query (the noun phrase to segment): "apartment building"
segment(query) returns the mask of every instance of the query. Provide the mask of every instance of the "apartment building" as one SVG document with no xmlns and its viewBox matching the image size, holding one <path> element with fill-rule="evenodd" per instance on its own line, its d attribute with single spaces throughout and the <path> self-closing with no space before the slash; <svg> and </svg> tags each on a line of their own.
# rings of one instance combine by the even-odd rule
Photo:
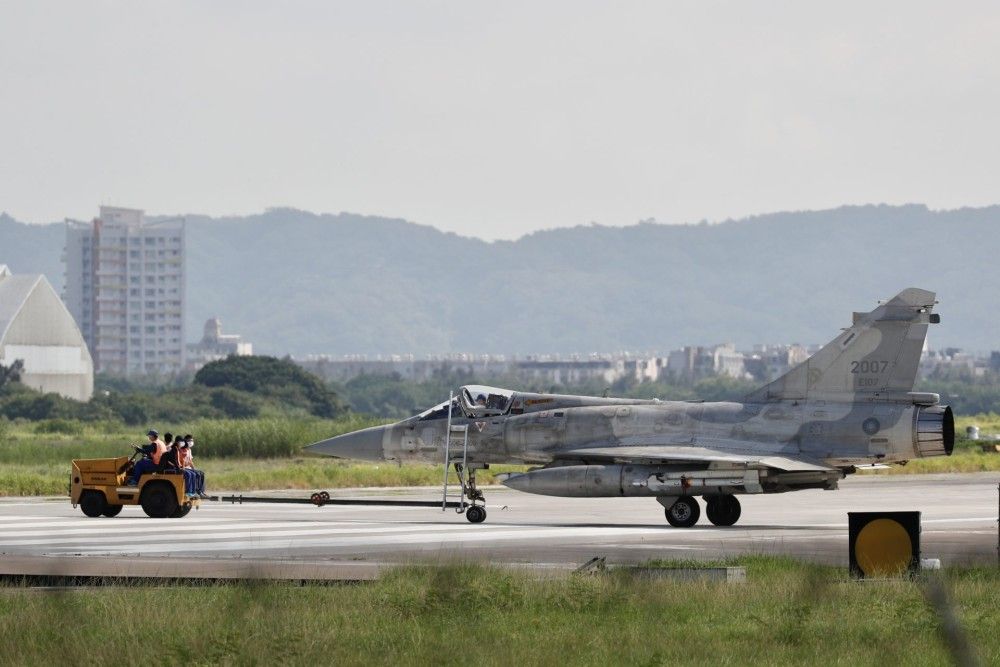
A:
<svg viewBox="0 0 1000 667">
<path fill-rule="evenodd" d="M 102 206 L 98 217 L 89 222 L 66 220 L 65 277 L 64 301 L 77 322 L 90 349 L 96 372 L 121 375 L 171 374 L 181 371 L 185 364 L 184 326 L 185 294 L 185 223 L 182 218 L 148 223 L 142 210 Z"/>
</svg>

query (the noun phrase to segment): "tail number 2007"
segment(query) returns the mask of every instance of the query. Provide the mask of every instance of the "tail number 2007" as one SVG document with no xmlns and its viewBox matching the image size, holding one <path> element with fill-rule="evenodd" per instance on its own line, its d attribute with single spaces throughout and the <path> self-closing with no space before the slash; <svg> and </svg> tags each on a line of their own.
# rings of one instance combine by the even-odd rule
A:
<svg viewBox="0 0 1000 667">
<path fill-rule="evenodd" d="M 857 375 L 861 375 L 865 374 L 877 376 L 885 372 L 890 362 L 883 360 L 861 360 L 861 361 L 851 361 L 851 373 Z M 856 381 L 856 386 L 861 387 L 877 386 L 879 381 L 877 377 L 858 377 Z"/>
<path fill-rule="evenodd" d="M 856 374 L 879 374 L 885 372 L 890 362 L 883 360 L 861 360 L 861 361 L 851 361 L 851 373 Z"/>
</svg>

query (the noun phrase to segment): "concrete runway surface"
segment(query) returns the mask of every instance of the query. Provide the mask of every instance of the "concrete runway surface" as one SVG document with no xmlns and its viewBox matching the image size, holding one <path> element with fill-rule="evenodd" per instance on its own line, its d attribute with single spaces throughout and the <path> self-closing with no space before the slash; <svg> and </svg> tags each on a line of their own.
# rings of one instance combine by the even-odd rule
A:
<svg viewBox="0 0 1000 667">
<path fill-rule="evenodd" d="M 654 559 L 709 559 L 744 554 L 782 554 L 832 564 L 847 564 L 847 511 L 914 510 L 922 511 L 922 557 L 942 559 L 943 564 L 997 563 L 998 474 L 891 476 L 857 475 L 842 482 L 840 490 L 740 497 L 744 508 L 740 523 L 730 528 L 714 528 L 703 515 L 697 527 L 677 530 L 666 523 L 661 506 L 652 498 L 577 499 L 536 496 L 499 488 L 485 489 L 489 514 L 485 524 L 473 525 L 452 510 L 417 508 L 207 503 L 181 520 L 147 519 L 139 507 L 126 507 L 118 518 L 87 518 L 66 499 L 7 499 L 0 502 L 0 553 L 24 557 L 64 556 L 121 557 L 149 559 L 186 556 L 203 563 L 207 559 L 250 559 L 262 561 L 347 561 L 376 563 L 461 561 L 524 562 L 558 564 L 581 563 L 594 556 L 606 556 L 609 562 L 634 563 Z M 339 491 L 336 496 L 439 499 L 440 489 Z"/>
</svg>

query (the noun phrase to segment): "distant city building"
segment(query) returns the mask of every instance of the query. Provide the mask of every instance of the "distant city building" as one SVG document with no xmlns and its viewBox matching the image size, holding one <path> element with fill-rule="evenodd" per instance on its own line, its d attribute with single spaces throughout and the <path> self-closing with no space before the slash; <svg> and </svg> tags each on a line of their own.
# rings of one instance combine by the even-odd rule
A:
<svg viewBox="0 0 1000 667">
<path fill-rule="evenodd" d="M 668 359 L 656 356 L 650 356 L 648 357 L 625 360 L 625 374 L 638 382 L 655 382 L 659 380 L 666 367 Z"/>
<path fill-rule="evenodd" d="M 43 275 L 12 275 L 5 265 L 0 265 L 0 365 L 9 366 L 20 359 L 25 364 L 20 380 L 25 385 L 43 392 L 52 392 L 80 401 L 89 400 L 93 394 L 94 374 L 91 356 L 78 326 L 55 290 Z"/>
<path fill-rule="evenodd" d="M 198 370 L 206 364 L 217 360 L 224 359 L 230 356 L 251 356 L 253 352 L 252 343 L 244 342 L 241 335 L 233 334 L 223 334 L 221 320 L 217 318 L 211 318 L 205 322 L 203 337 L 199 343 L 187 345 L 187 365 L 190 370 Z"/>
<path fill-rule="evenodd" d="M 437 376 L 458 372 L 467 374 L 480 380 L 498 378 L 513 382 L 523 381 L 546 385 L 570 385 L 596 381 L 609 385 L 622 380 L 641 382 L 692 382 L 711 377 L 730 377 L 763 383 L 776 379 L 804 361 L 821 348 L 817 345 L 781 344 L 755 345 L 751 351 L 738 351 L 732 343 L 712 346 L 689 346 L 670 352 L 666 357 L 655 353 L 637 355 L 629 353 L 599 354 L 565 359 L 555 355 L 539 355 L 520 358 L 497 355 L 477 355 L 461 354 L 416 358 L 412 355 L 392 355 L 371 359 L 361 355 L 336 358 L 329 356 L 313 356 L 293 361 L 327 380 L 343 382 L 362 375 L 397 376 L 404 380 L 425 381 Z M 1000 352 L 978 357 L 954 348 L 940 350 L 925 350 L 920 365 L 920 378 L 935 372 L 958 370 L 980 376 L 987 372 L 1000 372 Z"/>
<path fill-rule="evenodd" d="M 177 373 L 184 368 L 185 254 L 185 224 L 183 219 L 147 223 L 142 210 L 101 206 L 99 217 L 90 222 L 66 220 L 65 279 L 64 300 L 80 328 L 91 351 L 97 372 L 121 375 L 161 374 Z"/>
<path fill-rule="evenodd" d="M 710 371 L 709 375 L 721 376 L 733 378 L 742 378 L 746 376 L 745 359 L 743 354 L 736 351 L 734 344 L 729 343 L 705 349 L 702 354 L 706 359 L 706 369 Z"/>
<path fill-rule="evenodd" d="M 783 344 L 779 345 L 755 345 L 752 351 L 745 357 L 745 367 L 751 377 L 761 381 L 771 381 L 783 375 L 796 366 L 804 362 L 816 349 L 810 350 L 799 344 Z"/>
<path fill-rule="evenodd" d="M 418 359 L 411 355 L 392 355 L 370 359 L 360 354 L 338 358 L 325 355 L 316 355 L 294 360 L 297 364 L 328 381 L 344 382 L 361 375 L 386 376 L 399 376 L 402 380 L 427 381 L 435 376 L 448 373 L 463 373 L 479 377 L 492 377 L 506 374 L 510 368 L 510 363 L 504 356 L 456 354 Z"/>
<path fill-rule="evenodd" d="M 598 358 L 599 359 L 569 360 L 529 360 L 516 362 L 512 369 L 518 377 L 550 384 L 563 385 L 579 384 L 595 380 L 609 385 L 626 376 L 626 363 L 624 359 Z"/>
<path fill-rule="evenodd" d="M 737 352 L 732 343 L 712 346 L 689 346 L 671 352 L 667 358 L 665 375 L 671 379 L 688 381 L 717 376 L 740 378 L 747 376 L 744 353 Z"/>
<path fill-rule="evenodd" d="M 925 350 L 920 362 L 918 370 L 918 376 L 924 378 L 937 374 L 952 374 L 957 373 L 975 376 L 982 376 L 991 365 L 993 360 L 992 356 L 988 358 L 978 358 L 972 354 L 958 348 L 949 347 L 938 350 Z"/>
</svg>

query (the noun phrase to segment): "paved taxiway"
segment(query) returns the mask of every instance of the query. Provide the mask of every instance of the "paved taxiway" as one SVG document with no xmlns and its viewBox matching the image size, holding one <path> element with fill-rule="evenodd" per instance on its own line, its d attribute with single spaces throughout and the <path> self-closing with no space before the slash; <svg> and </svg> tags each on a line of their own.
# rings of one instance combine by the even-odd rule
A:
<svg viewBox="0 0 1000 667">
<path fill-rule="evenodd" d="M 750 553 L 784 554 L 839 565 L 847 561 L 847 511 L 916 510 L 923 512 L 922 552 L 926 558 L 941 558 L 944 563 L 997 562 L 998 474 L 923 476 L 855 476 L 842 482 L 840 491 L 810 491 L 764 496 L 741 496 L 744 517 L 732 528 L 715 528 L 703 517 L 694 529 L 675 529 L 666 524 L 661 507 L 652 498 L 577 499 L 536 496 L 498 488 L 486 490 L 489 516 L 485 524 L 473 525 L 454 512 L 420 508 L 255 504 L 239 506 L 211 502 L 180 520 L 148 520 L 138 507 L 128 507 L 116 518 L 87 519 L 64 499 L 8 499 L 0 502 L 0 553 L 22 556 L 121 556 L 149 558 L 170 557 L 397 562 L 460 560 L 554 563 L 582 562 L 597 554 L 615 562 L 638 562 L 656 558 L 713 558 Z M 439 497 L 433 490 L 409 490 L 403 493 L 364 491 L 363 495 L 427 500 Z"/>
</svg>

